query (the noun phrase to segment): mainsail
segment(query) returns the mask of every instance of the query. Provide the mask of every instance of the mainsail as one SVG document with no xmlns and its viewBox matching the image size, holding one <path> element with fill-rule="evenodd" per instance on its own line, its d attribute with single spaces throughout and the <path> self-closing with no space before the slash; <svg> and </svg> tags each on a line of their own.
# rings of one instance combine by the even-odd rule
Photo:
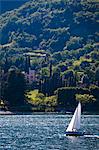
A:
<svg viewBox="0 0 99 150">
<path fill-rule="evenodd" d="M 69 132 L 78 131 L 76 130 L 80 129 L 80 125 L 81 111 L 81 104 L 80 101 L 76 109 L 72 118 L 68 127 L 66 131 L 71 131 Z"/>
</svg>

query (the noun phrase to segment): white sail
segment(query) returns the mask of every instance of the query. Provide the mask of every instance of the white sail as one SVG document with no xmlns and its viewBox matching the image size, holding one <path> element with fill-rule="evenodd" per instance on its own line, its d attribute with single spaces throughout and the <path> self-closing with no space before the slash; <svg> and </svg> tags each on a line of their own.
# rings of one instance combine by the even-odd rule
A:
<svg viewBox="0 0 99 150">
<path fill-rule="evenodd" d="M 68 127 L 66 131 L 70 131 L 70 132 L 80 129 L 80 125 L 81 111 L 81 104 L 80 101 L 76 109 L 72 118 Z"/>
</svg>

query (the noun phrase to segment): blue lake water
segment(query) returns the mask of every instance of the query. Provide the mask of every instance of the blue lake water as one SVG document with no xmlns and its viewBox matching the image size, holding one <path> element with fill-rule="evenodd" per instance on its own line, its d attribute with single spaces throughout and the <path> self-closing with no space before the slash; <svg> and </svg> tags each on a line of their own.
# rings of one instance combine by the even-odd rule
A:
<svg viewBox="0 0 99 150">
<path fill-rule="evenodd" d="M 86 132 L 87 135 L 79 137 L 66 137 L 64 134 L 66 128 L 72 116 L 70 115 L 1 115 L 0 118 L 0 150 L 98 150 L 99 148 L 99 115 L 82 115 L 81 122 L 81 130 Z"/>
</svg>

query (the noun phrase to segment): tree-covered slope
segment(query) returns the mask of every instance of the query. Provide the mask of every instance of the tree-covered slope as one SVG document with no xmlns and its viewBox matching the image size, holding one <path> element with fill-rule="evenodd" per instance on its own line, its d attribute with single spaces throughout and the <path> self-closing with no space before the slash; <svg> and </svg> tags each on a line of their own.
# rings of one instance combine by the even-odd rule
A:
<svg viewBox="0 0 99 150">
<path fill-rule="evenodd" d="M 67 41 L 70 41 L 72 36 L 76 36 L 80 38 L 76 39 L 81 43 L 75 48 L 82 47 L 83 42 L 89 42 L 87 41 L 93 39 L 96 43 L 97 42 L 98 22 L 99 21 L 98 14 L 99 16 L 98 9 L 98 1 L 94 0 L 95 1 L 87 0 L 76 0 L 78 1 L 72 0 L 56 0 L 52 1 L 48 0 L 47 1 L 43 0 L 39 0 L 35 1 L 33 0 L 28 2 L 18 9 L 11 11 L 5 13 L 1 15 L 0 20 L 0 27 L 2 35 L 1 42 L 2 44 L 14 40 L 17 42 L 19 47 L 31 47 L 34 49 L 45 49 L 50 50 L 53 52 L 62 50 L 65 46 Z"/>
<path fill-rule="evenodd" d="M 54 65 L 58 65 L 63 62 L 67 61 L 70 62 L 68 65 L 70 65 L 72 60 L 72 66 L 77 66 L 77 60 L 79 65 L 83 62 L 82 60 L 86 61 L 86 55 L 90 55 L 91 58 L 89 63 L 94 60 L 98 60 L 98 52 L 97 48 L 98 46 L 99 14 L 98 10 L 99 6 L 98 0 L 52 0 L 54 1 L 46 0 L 31 0 L 23 5 L 19 8 L 5 13 L 0 16 L 0 25 L 1 37 L 0 41 L 2 45 L 13 42 L 13 44 L 8 47 L 6 51 L 7 55 L 10 59 L 19 59 L 19 56 L 22 57 L 22 53 L 35 50 L 43 50 L 49 52 L 52 56 L 53 61 Z M 2 49 L 1 45 L 0 55 L 0 59 L 4 62 L 5 52 L 5 48 Z M 22 65 L 22 60 L 17 62 L 17 66 Z M 12 64 L 14 65 L 16 60 L 12 60 Z"/>
<path fill-rule="evenodd" d="M 17 93 L 16 86 L 20 86 L 21 82 L 16 83 L 14 78 L 14 84 L 10 85 L 7 75 L 9 75 L 9 68 L 14 65 L 15 71 L 17 66 L 22 71 L 24 71 L 29 67 L 29 57 L 25 57 L 27 52 L 33 56 L 30 60 L 31 65 L 32 69 L 35 69 L 35 79 L 31 85 L 32 89 L 37 89 L 48 97 L 45 98 L 41 93 L 36 101 L 41 100 L 41 106 L 54 106 L 56 105 L 55 97 L 52 96 L 56 91 L 58 105 L 63 104 L 59 107 L 66 107 L 66 105 L 70 104 L 70 109 L 72 104 L 74 105 L 76 104 L 75 99 L 78 94 L 79 100 L 82 96 L 82 99 L 86 100 L 86 93 L 87 95 L 87 100 L 94 96 L 96 100 L 96 104 L 89 106 L 90 109 L 97 109 L 99 105 L 99 98 L 97 93 L 99 92 L 99 37 L 99 0 L 31 0 L 26 3 L 17 9 L 11 11 L 7 11 L 0 16 L 0 43 L 0 61 L 1 81 L 2 79 L 1 87 L 2 91 L 1 96 L 2 98 L 2 92 L 5 96 L 3 96 L 3 100 L 7 100 L 5 88 L 9 90 L 8 86 L 11 86 L 10 94 L 7 90 L 8 101 L 12 103 L 14 99 L 12 90 L 15 90 Z M 16 96 L 16 103 L 18 99 L 20 104 L 20 98 Z M 34 57 L 34 55 L 39 56 L 45 56 L 43 57 Z M 28 91 L 31 88 L 27 86 Z M 42 100 L 45 100 L 43 104 L 42 104 Z M 13 77 L 15 78 L 15 74 Z"/>
<path fill-rule="evenodd" d="M 18 0 L 0 0 L 0 16 L 2 13 L 6 13 L 4 12 L 9 11 L 15 9 L 19 7 L 23 4 L 29 0 L 20 0 L 22 1 Z"/>
</svg>

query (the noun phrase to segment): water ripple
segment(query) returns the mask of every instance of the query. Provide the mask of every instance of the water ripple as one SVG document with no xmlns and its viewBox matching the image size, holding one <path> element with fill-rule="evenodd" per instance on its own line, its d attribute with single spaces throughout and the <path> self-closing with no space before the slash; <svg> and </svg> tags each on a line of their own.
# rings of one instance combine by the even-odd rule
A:
<svg viewBox="0 0 99 150">
<path fill-rule="evenodd" d="M 71 115 L 14 115 L 5 116 L 7 115 L 3 116 L 0 116 L 0 150 L 75 150 L 98 150 L 99 148 L 99 115 L 93 115 L 95 116 L 87 115 L 83 115 L 82 118 L 81 126 L 81 130 L 86 132 L 86 135 L 85 135 L 81 137 L 66 137 L 64 134 L 66 128 L 71 118 Z"/>
</svg>

